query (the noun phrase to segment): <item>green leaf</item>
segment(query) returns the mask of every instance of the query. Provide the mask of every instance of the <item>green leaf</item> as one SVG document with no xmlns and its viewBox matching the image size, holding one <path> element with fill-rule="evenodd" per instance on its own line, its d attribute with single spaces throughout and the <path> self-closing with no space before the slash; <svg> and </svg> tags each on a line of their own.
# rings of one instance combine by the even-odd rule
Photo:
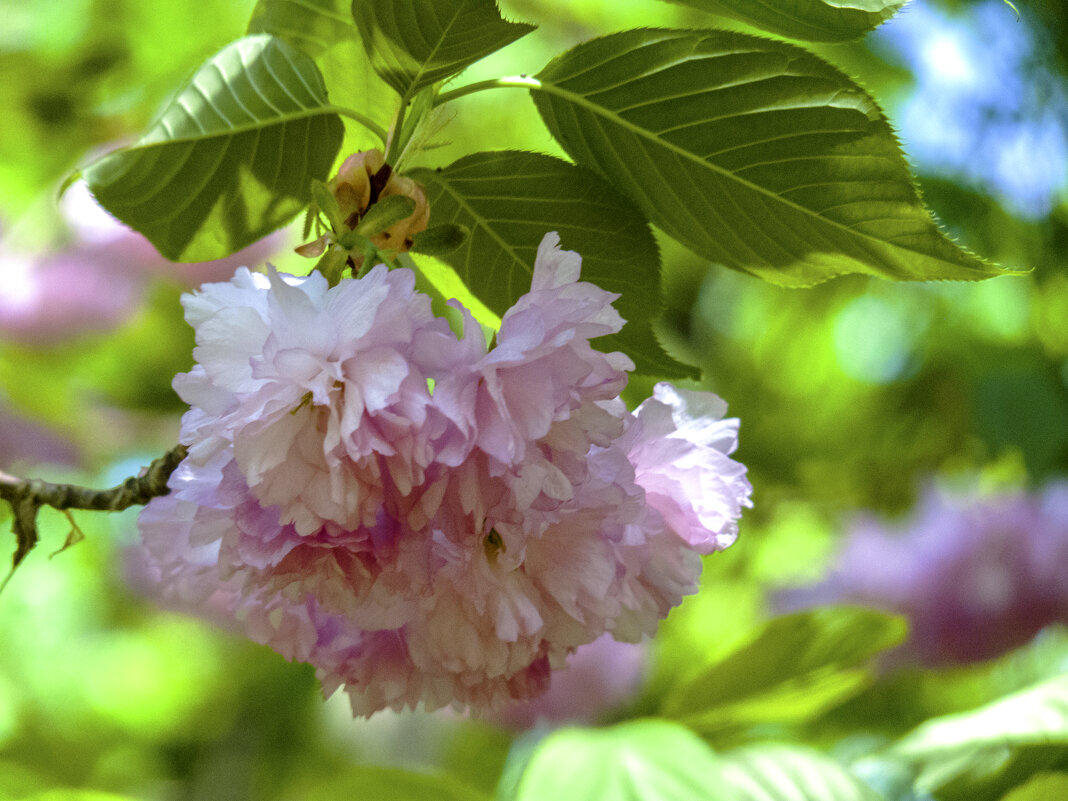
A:
<svg viewBox="0 0 1068 801">
<path fill-rule="evenodd" d="M 1017 788 L 1005 795 L 1003 801 L 1050 801 L 1068 798 L 1068 773 L 1064 772 L 1038 774 L 1025 784 Z"/>
<path fill-rule="evenodd" d="M 879 801 L 880 796 L 850 773 L 843 765 L 821 752 L 802 746 L 779 744 L 761 744 L 733 750 L 721 756 L 720 780 L 730 791 L 731 801 L 799 801 L 803 799 L 817 799 L 821 801 Z"/>
<path fill-rule="evenodd" d="M 938 760 L 950 752 L 978 747 L 999 747 L 1025 745 L 1068 744 L 1068 673 L 1000 699 L 973 711 L 940 717 L 926 722 L 900 741 L 892 750 L 896 756 L 916 761 Z"/>
<path fill-rule="evenodd" d="M 136 801 L 135 797 L 123 795 L 118 795 L 108 792 L 89 789 L 53 789 L 36 794 L 21 797 L 20 801 Z"/>
<path fill-rule="evenodd" d="M 535 26 L 502 20 L 495 0 L 352 0 L 352 13 L 376 69 L 380 76 L 403 97 L 409 97 L 419 90 L 458 73 L 471 64 L 511 43 L 533 30 Z"/>
<path fill-rule="evenodd" d="M 808 51 L 786 43 L 733 32 L 644 29 L 620 33 L 589 41 L 554 59 L 531 83 L 536 105 L 550 131 L 576 161 L 598 171 L 633 200 L 654 224 L 701 256 L 786 286 L 808 286 L 841 274 L 859 272 L 894 279 L 981 279 L 1001 272 L 957 246 L 940 231 L 923 205 L 891 128 L 872 98 L 848 77 Z"/>
<path fill-rule="evenodd" d="M 1051 767 L 1065 768 L 1064 754 L 1068 743 L 1068 675 L 1061 675 L 968 712 L 944 716 L 925 722 L 890 749 L 887 756 L 913 763 L 917 772 L 917 786 L 926 791 L 935 792 L 949 801 L 982 801 L 999 797 L 1005 790 L 1028 776 Z"/>
<path fill-rule="evenodd" d="M 370 237 L 382 231 L 412 215 L 416 207 L 416 202 L 410 197 L 402 195 L 392 195 L 380 199 L 369 208 L 354 230 L 358 234 Z"/>
<path fill-rule="evenodd" d="M 430 256 L 445 255 L 459 248 L 467 239 L 470 235 L 470 231 L 465 226 L 452 224 L 442 224 L 430 227 L 416 234 L 413 238 L 412 252 L 425 254 Z"/>
<path fill-rule="evenodd" d="M 311 183 L 311 191 L 313 204 L 312 208 L 323 213 L 335 232 L 345 230 L 345 223 L 335 196 L 326 182 L 314 179 Z"/>
<path fill-rule="evenodd" d="M 354 26 L 348 8 L 348 0 L 258 0 L 252 14 L 247 30 L 248 34 L 270 34 L 284 39 L 313 58 L 318 58 L 332 47 L 345 40 Z"/>
<path fill-rule="evenodd" d="M 430 296 L 435 315 L 449 319 L 451 324 L 455 322 L 462 323 L 463 316 L 447 305 L 449 300 L 458 300 L 471 314 L 482 328 L 486 341 L 490 342 L 501 326 L 501 317 L 483 304 L 479 297 L 473 294 L 451 265 L 443 261 L 438 256 L 420 253 L 416 264 L 414 258 L 412 267 L 416 277 L 416 285 L 419 291 Z M 398 258 L 402 264 L 413 254 L 401 254 Z M 455 332 L 462 335 L 462 324 Z"/>
<path fill-rule="evenodd" d="M 321 71 L 331 100 L 337 106 L 355 109 L 382 131 L 388 128 L 396 111 L 397 99 L 395 92 L 374 72 L 350 11 L 350 0 L 258 0 L 248 27 L 248 34 L 267 33 L 283 39 L 314 58 Z M 382 146 L 385 142 L 369 129 L 361 126 L 347 126 L 343 150 L 345 154 Z"/>
<path fill-rule="evenodd" d="M 925 792 L 936 790 L 939 801 L 999 801 L 1011 790 L 1041 773 L 1068 770 L 1068 749 L 1063 745 L 1030 745 L 1011 748 L 991 747 L 964 751 L 959 755 L 926 763 L 916 778 L 916 785 Z"/>
<path fill-rule="evenodd" d="M 928 721 L 897 743 L 893 753 L 901 757 L 924 760 L 938 757 L 948 752 L 984 745 L 1038 745 L 1059 742 L 1068 744 L 1068 673 L 1012 694 L 974 710 L 945 716 Z"/>
<path fill-rule="evenodd" d="M 585 801 L 631 801 L 639 799 L 655 799 L 659 801 L 734 801 L 734 797 L 720 784 L 718 758 L 703 741 L 684 727 L 663 720 L 639 720 L 604 729 L 565 729 L 552 734 L 542 741 L 531 757 L 518 783 L 515 801 L 543 801 L 550 799 Z"/>
<path fill-rule="evenodd" d="M 300 212 L 309 200 L 312 180 L 325 178 L 342 142 L 342 122 L 329 106 L 322 80 L 313 61 L 281 40 L 261 34 L 232 42 L 200 68 L 140 141 L 132 147 L 110 153 L 86 168 L 84 174 L 96 199 L 114 215 L 146 236 L 166 258 L 177 261 L 201 261 L 224 257 L 279 228 Z"/>
<path fill-rule="evenodd" d="M 908 0 L 814 0 L 672 0 L 701 10 L 737 19 L 767 31 L 790 38 L 826 42 L 842 42 L 858 38 L 886 21 L 905 5 Z"/>
<path fill-rule="evenodd" d="M 499 316 L 529 289 L 537 247 L 547 232 L 558 231 L 563 248 L 576 251 L 583 257 L 581 278 L 622 296 L 614 305 L 627 322 L 620 334 L 597 340 L 601 350 L 621 349 L 635 361 L 638 372 L 673 377 L 695 374 L 694 370 L 671 359 L 655 339 L 651 322 L 660 311 L 660 253 L 646 221 L 628 201 L 591 171 L 550 156 L 512 151 L 472 154 L 441 170 L 414 170 L 409 176 L 426 186 L 433 224 L 450 223 L 465 226 L 471 234 L 462 246 L 441 258 L 453 267 L 470 290 Z"/>
<path fill-rule="evenodd" d="M 349 254 L 346 250 L 336 247 L 328 247 L 316 263 L 314 269 L 323 275 L 327 279 L 328 283 L 332 288 L 338 284 L 347 265 Z"/>
<path fill-rule="evenodd" d="M 870 682 L 871 674 L 866 664 L 872 656 L 903 641 L 907 626 L 901 618 L 858 607 L 828 607 L 791 614 L 770 620 L 749 643 L 666 694 L 662 713 L 703 731 L 720 727 L 761 722 L 797 722 L 810 719 L 855 694 Z"/>
</svg>

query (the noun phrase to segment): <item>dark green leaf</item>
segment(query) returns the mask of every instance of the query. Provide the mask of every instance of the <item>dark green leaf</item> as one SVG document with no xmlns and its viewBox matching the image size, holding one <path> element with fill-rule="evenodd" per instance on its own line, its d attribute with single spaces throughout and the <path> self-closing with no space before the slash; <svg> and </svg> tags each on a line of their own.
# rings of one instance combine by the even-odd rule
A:
<svg viewBox="0 0 1068 801">
<path fill-rule="evenodd" d="M 409 97 L 419 90 L 458 73 L 471 64 L 511 43 L 534 29 L 532 25 L 508 22 L 502 19 L 495 0 L 352 0 L 352 13 L 378 74 L 403 97 Z"/>
<path fill-rule="evenodd" d="M 860 781 L 841 764 L 823 753 L 803 746 L 776 744 L 761 744 L 737 749 L 720 756 L 721 781 L 730 791 L 731 801 L 798 801 L 810 799 L 821 801 L 879 801 L 880 796 Z"/>
<path fill-rule="evenodd" d="M 423 231 L 416 234 L 413 238 L 412 252 L 435 256 L 443 256 L 459 248 L 467 239 L 470 235 L 470 230 L 465 226 L 450 223 L 432 226 Z"/>
<path fill-rule="evenodd" d="M 470 289 L 491 310 L 500 315 L 529 288 L 537 247 L 547 232 L 558 231 L 563 248 L 576 251 L 583 257 L 582 279 L 622 295 L 614 305 L 628 322 L 620 334 L 597 341 L 600 349 L 622 348 L 635 362 L 638 372 L 675 377 L 694 373 L 691 369 L 668 358 L 652 333 L 652 321 L 660 311 L 659 251 L 646 220 L 626 199 L 592 172 L 549 156 L 512 151 L 472 154 L 441 170 L 416 170 L 410 176 L 426 186 L 434 224 L 451 223 L 466 226 L 472 233 L 463 246 L 444 257 Z"/>
<path fill-rule="evenodd" d="M 809 52 L 787 43 L 726 31 L 646 30 L 626 31 L 584 43 L 555 59 L 536 77 L 542 85 L 531 92 L 548 129 L 576 161 L 597 170 L 638 204 L 651 221 L 704 258 L 789 286 L 811 285 L 837 275 L 858 272 L 894 279 L 980 279 L 1001 272 L 958 247 L 939 230 L 922 203 L 891 128 L 872 98 L 847 76 Z"/>
<path fill-rule="evenodd" d="M 536 749 L 518 783 L 515 801 L 545 801 L 549 799 L 584 801 L 636 801 L 641 798 L 662 801 L 734 801 L 734 796 L 720 783 L 718 758 L 703 741 L 684 727 L 663 720 L 640 720 L 605 729 L 565 729 L 548 736 Z"/>
<path fill-rule="evenodd" d="M 270 34 L 284 39 L 313 58 L 317 58 L 346 38 L 354 26 L 348 11 L 348 0 L 258 0 L 248 26 L 248 34 Z"/>
<path fill-rule="evenodd" d="M 209 260 L 230 254 L 285 224 L 309 202 L 312 180 L 325 178 L 342 142 L 342 123 L 329 106 L 322 80 L 313 61 L 281 40 L 261 34 L 230 43 L 202 67 L 135 146 L 108 154 L 83 171 L 94 196 L 108 211 L 143 234 L 168 258 L 179 262 Z"/>
<path fill-rule="evenodd" d="M 332 103 L 338 106 L 356 109 L 383 130 L 388 128 L 396 111 L 397 97 L 393 90 L 374 72 L 350 12 L 350 0 L 258 0 L 248 28 L 248 33 L 268 33 L 283 39 L 313 57 L 321 70 Z M 345 154 L 381 146 L 385 143 L 362 126 L 347 126 L 344 146 Z"/>
<path fill-rule="evenodd" d="M 678 3 L 740 20 L 767 31 L 791 38 L 815 41 L 840 42 L 855 39 L 882 24 L 904 6 L 907 0 L 851 0 L 847 3 L 840 0 L 672 0 Z"/>
<path fill-rule="evenodd" d="M 898 644 L 905 636 L 906 624 L 899 618 L 859 607 L 829 607 L 791 614 L 770 620 L 756 635 L 752 641 L 670 692 L 664 700 L 663 713 L 702 730 L 741 723 L 802 721 L 811 718 L 859 691 L 871 680 L 866 664 L 874 654 Z"/>
</svg>

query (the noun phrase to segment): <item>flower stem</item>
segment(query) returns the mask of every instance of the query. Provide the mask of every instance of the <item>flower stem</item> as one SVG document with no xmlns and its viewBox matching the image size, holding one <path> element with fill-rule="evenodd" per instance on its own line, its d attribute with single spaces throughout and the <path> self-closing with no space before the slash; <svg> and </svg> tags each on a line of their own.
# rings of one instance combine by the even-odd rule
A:
<svg viewBox="0 0 1068 801">
<path fill-rule="evenodd" d="M 385 163 L 395 168 L 397 167 L 395 160 L 399 154 L 399 144 L 403 138 L 403 129 L 407 108 L 410 102 L 410 98 L 406 95 L 401 100 L 396 119 L 387 138 L 386 143 Z"/>
</svg>

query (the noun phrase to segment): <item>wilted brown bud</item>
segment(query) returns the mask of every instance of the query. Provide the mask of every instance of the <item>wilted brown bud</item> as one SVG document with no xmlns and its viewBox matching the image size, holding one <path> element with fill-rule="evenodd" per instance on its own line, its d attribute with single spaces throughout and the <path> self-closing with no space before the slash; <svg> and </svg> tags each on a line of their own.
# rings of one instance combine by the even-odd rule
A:
<svg viewBox="0 0 1068 801">
<path fill-rule="evenodd" d="M 356 153 L 348 157 L 342 164 L 337 174 L 327 184 L 337 201 L 342 217 L 352 229 L 360 218 L 370 204 L 372 197 L 372 180 L 385 166 L 384 155 L 380 150 L 375 149 Z"/>
<path fill-rule="evenodd" d="M 407 252 L 412 245 L 414 236 L 428 227 L 430 214 L 429 206 L 424 188 L 413 180 L 405 176 L 393 175 L 380 196 L 401 195 L 409 197 L 416 202 L 415 209 L 411 215 L 371 238 L 377 247 L 392 249 L 401 252 Z"/>
<path fill-rule="evenodd" d="M 393 195 L 402 195 L 412 198 L 416 204 L 414 213 L 370 238 L 378 248 L 406 252 L 411 246 L 414 235 L 427 228 L 429 221 L 429 207 L 424 188 L 410 178 L 393 174 L 381 151 L 373 149 L 354 154 L 346 159 L 341 166 L 338 173 L 328 184 L 338 204 L 342 219 L 350 229 L 354 229 L 368 208 L 381 198 Z"/>
</svg>

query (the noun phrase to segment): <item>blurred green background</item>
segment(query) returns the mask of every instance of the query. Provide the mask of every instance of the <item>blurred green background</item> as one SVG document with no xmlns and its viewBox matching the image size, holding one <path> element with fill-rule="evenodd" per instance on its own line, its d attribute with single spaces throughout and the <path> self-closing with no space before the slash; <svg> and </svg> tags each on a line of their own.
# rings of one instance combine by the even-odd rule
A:
<svg viewBox="0 0 1068 801">
<path fill-rule="evenodd" d="M 708 560 L 701 593 L 674 612 L 649 650 L 644 683 L 608 719 L 651 711 L 664 688 L 735 644 L 771 612 L 771 592 L 821 577 L 850 513 L 864 508 L 888 517 L 906 513 L 927 481 L 979 488 L 1037 488 L 1068 473 L 1068 100 L 1068 11 L 1052 0 L 1019 1 L 1020 20 L 998 0 L 919 1 L 862 43 L 818 49 L 874 92 L 896 125 L 929 205 L 962 245 L 1027 275 L 971 284 L 895 284 L 851 276 L 805 291 L 785 290 L 704 262 L 663 239 L 665 312 L 659 331 L 673 353 L 703 368 L 703 385 L 724 397 L 742 422 L 739 458 L 749 467 L 756 507 L 745 515 L 737 545 Z M 312 671 L 201 622 L 157 607 L 129 547 L 136 542 L 135 514 L 74 516 L 88 539 L 55 557 L 73 523 L 48 509 L 41 517 L 43 541 L 0 596 L 0 799 L 29 797 L 58 787 L 88 788 L 140 799 L 322 799 L 339 797 L 352 766 L 368 762 L 447 772 L 490 793 L 515 735 L 501 726 L 450 715 L 387 715 L 353 721 L 342 698 L 322 703 Z M 100 149 L 133 138 L 201 60 L 244 31 L 251 0 L 53 0 L 0 2 L 0 469 L 100 486 L 117 482 L 174 444 L 183 407 L 170 388 L 171 377 L 191 366 L 192 338 L 177 301 L 190 276 L 136 259 L 106 265 L 87 289 L 76 220 L 57 211 L 56 191 L 64 176 Z M 471 78 L 536 71 L 557 52 L 593 35 L 646 24 L 681 27 L 731 23 L 657 0 L 501 1 L 505 16 L 541 24 L 539 31 L 471 69 Z M 878 710 L 881 729 L 901 730 L 927 715 L 976 704 L 1064 662 L 1068 648 L 1058 640 L 993 665 L 895 679 L 911 689 L 894 695 L 894 683 L 826 723 L 826 737 Z M 423 154 L 424 163 L 442 165 L 472 150 L 522 147 L 558 153 L 524 93 L 477 95 L 458 102 L 442 147 Z M 279 244 L 275 262 L 294 271 L 308 266 Z M 647 395 L 653 378 L 635 377 L 630 398 Z M 102 311 L 80 323 L 68 304 Z M 43 273 L 38 265 L 64 258 L 66 267 Z"/>
</svg>

